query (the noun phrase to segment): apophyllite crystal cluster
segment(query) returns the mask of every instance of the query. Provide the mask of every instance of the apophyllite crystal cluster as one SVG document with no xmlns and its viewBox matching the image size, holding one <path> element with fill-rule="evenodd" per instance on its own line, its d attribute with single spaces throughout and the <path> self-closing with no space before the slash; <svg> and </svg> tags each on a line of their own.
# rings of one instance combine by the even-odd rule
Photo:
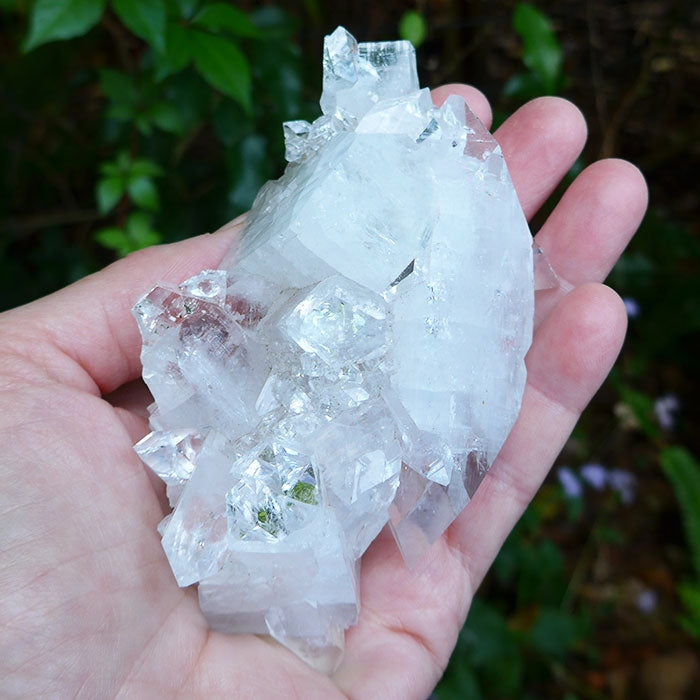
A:
<svg viewBox="0 0 700 700">
<path fill-rule="evenodd" d="M 176 287 L 160 284 L 138 302 L 134 310 L 143 336 L 143 376 L 155 399 L 149 420 L 153 431 L 135 446 L 143 461 L 165 481 L 173 510 L 160 525 L 164 550 L 180 587 L 198 583 L 200 606 L 213 628 L 226 632 L 268 634 L 319 668 L 330 670 L 341 657 L 345 629 L 358 620 L 360 557 L 387 522 L 408 565 L 413 566 L 469 502 L 517 418 L 526 377 L 524 357 L 531 341 L 533 310 L 532 239 L 497 143 L 458 96 L 434 108 L 428 89 L 419 89 L 413 47 L 405 41 L 359 44 L 341 27 L 324 41 L 322 115 L 312 124 L 297 121 L 284 124 L 288 165 L 283 178 L 265 185 L 257 197 L 241 239 L 217 270 L 207 270 Z"/>
</svg>

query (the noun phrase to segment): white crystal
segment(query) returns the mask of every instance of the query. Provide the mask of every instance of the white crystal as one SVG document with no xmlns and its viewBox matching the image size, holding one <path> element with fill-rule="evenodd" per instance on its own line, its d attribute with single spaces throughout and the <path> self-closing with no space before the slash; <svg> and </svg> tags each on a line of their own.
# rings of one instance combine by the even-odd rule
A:
<svg viewBox="0 0 700 700">
<path fill-rule="evenodd" d="M 524 359 L 531 340 L 534 296 L 532 240 L 498 144 L 459 97 L 452 96 L 438 109 L 418 84 L 413 47 L 407 42 L 359 44 L 340 27 L 324 43 L 323 115 L 312 123 L 296 121 L 285 124 L 287 172 L 260 190 L 239 244 L 230 251 L 219 270 L 203 272 L 178 287 L 159 285 L 136 304 L 135 312 L 143 338 L 144 378 L 156 399 L 150 417 L 153 432 L 135 447 L 144 460 L 167 484 L 174 511 L 159 526 L 166 555 L 181 587 L 199 582 L 200 606 L 213 628 L 226 632 L 268 634 L 320 669 L 331 672 L 341 657 L 344 630 L 358 619 L 360 558 L 382 528 L 389 523 L 405 561 L 414 566 L 469 502 L 517 418 L 526 377 Z M 538 285 L 547 285 L 547 269 L 539 260 Z"/>
</svg>

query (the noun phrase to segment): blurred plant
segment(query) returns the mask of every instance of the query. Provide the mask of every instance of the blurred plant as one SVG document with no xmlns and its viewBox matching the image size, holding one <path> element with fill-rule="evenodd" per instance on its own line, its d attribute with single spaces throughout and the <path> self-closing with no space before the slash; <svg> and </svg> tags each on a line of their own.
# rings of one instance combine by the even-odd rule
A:
<svg viewBox="0 0 700 700">
<path fill-rule="evenodd" d="M 474 600 L 467 622 L 460 635 L 453 659 L 436 691 L 438 700 L 479 700 L 483 698 L 523 698 L 527 689 L 538 687 L 553 675 L 569 677 L 565 663 L 571 653 L 590 654 L 586 643 L 591 621 L 586 611 L 575 611 L 568 605 L 567 594 L 569 585 L 564 559 L 558 547 L 550 541 L 540 538 L 544 523 L 566 509 L 566 500 L 578 501 L 582 494 L 579 490 L 569 491 L 561 489 L 544 488 L 540 493 L 509 537 L 495 561 L 490 580 L 489 596 L 481 595 Z"/>
<path fill-rule="evenodd" d="M 207 3 L 197 11 L 198 3 L 187 0 L 168 2 L 164 0 L 112 0 L 111 8 L 126 27 L 154 49 L 154 61 L 157 66 L 156 79 L 181 71 L 193 60 L 199 73 L 209 84 L 235 100 L 249 112 L 251 108 L 250 65 L 234 37 L 260 37 L 261 33 L 247 14 L 226 3 Z M 106 9 L 106 0 L 37 0 L 31 11 L 29 34 L 23 46 L 24 51 L 30 51 L 47 42 L 81 36 L 98 24 Z M 138 105 L 138 94 L 129 83 L 128 77 L 113 74 L 111 78 L 116 88 L 109 97 L 122 106 L 121 115 L 125 120 L 134 116 L 133 108 Z M 148 120 L 138 125 L 148 133 Z"/>
<path fill-rule="evenodd" d="M 231 121 L 250 123 L 253 112 L 251 93 L 251 71 L 249 59 L 239 45 L 242 40 L 261 40 L 265 34 L 246 13 L 227 3 L 201 3 L 189 1 L 142 0 L 136 3 L 125 0 L 112 0 L 111 8 L 116 18 L 107 15 L 105 21 L 112 32 L 124 32 L 115 26 L 118 20 L 131 32 L 145 42 L 148 49 L 134 61 L 124 61 L 128 71 L 106 68 L 99 71 L 99 86 L 107 101 L 105 118 L 113 123 L 107 126 L 108 139 L 129 148 L 121 151 L 115 160 L 103 162 L 100 167 L 101 176 L 97 188 L 98 213 L 106 216 L 116 208 L 116 220 L 93 234 L 97 242 L 121 255 L 163 241 L 165 236 L 152 227 L 153 216 L 160 208 L 160 198 L 155 178 L 164 175 L 165 169 L 152 158 L 136 158 L 143 148 L 139 143 L 139 135 L 150 137 L 156 128 L 169 134 L 174 142 L 189 133 L 190 139 L 202 124 L 212 120 L 214 109 L 239 110 Z M 46 42 L 80 36 L 97 24 L 106 12 L 106 2 L 84 2 L 80 0 L 38 0 L 31 13 L 29 34 L 24 46 L 26 52 Z M 199 85 L 175 80 L 193 64 L 197 76 L 217 92 L 233 101 L 233 106 L 214 94 L 205 94 Z M 163 152 L 168 155 L 178 150 L 175 143 L 168 143 Z M 267 173 L 254 179 L 259 186 Z M 247 198 L 242 206 L 250 204 Z"/>
<path fill-rule="evenodd" d="M 698 331 L 700 327 L 700 282 L 697 269 L 700 247 L 688 231 L 652 208 L 629 249 L 622 256 L 610 277 L 615 287 L 636 300 L 639 312 L 630 318 L 629 342 L 635 351 L 625 353 L 610 381 L 620 398 L 618 415 L 626 414 L 626 426 L 642 434 L 672 487 L 681 512 L 694 578 L 683 582 L 677 588 L 678 598 L 685 612 L 679 623 L 688 633 L 700 638 L 700 463 L 688 449 L 678 444 L 681 401 L 677 393 L 667 391 L 656 397 L 639 387 L 648 383 L 649 370 L 668 364 L 689 375 L 693 373 L 696 364 Z"/>
<path fill-rule="evenodd" d="M 638 313 L 630 319 L 629 340 L 635 352 L 626 354 L 621 370 L 629 381 L 636 382 L 647 376 L 651 367 L 660 363 L 672 364 L 691 374 L 695 371 L 700 333 L 700 276 L 697 271 L 700 258 L 700 244 L 687 228 L 679 224 L 657 207 L 652 206 L 627 251 L 623 254 L 610 277 L 611 284 L 625 297 L 635 299 Z"/>
<path fill-rule="evenodd" d="M 102 228 L 95 233 L 95 240 L 107 248 L 111 249 L 123 256 L 135 250 L 159 243 L 163 237 L 151 227 L 152 218 L 147 212 L 156 212 L 160 207 L 160 201 L 154 178 L 162 176 L 164 171 L 155 163 L 147 159 L 132 159 L 127 152 L 121 151 L 114 161 L 102 163 L 100 170 L 102 176 L 98 182 L 96 192 L 98 211 L 104 215 L 115 209 L 120 203 L 125 205 L 119 220 L 121 225 Z M 127 215 L 131 204 L 145 211 L 134 211 Z"/>
<path fill-rule="evenodd" d="M 427 24 L 423 15 L 419 12 L 415 10 L 409 10 L 402 15 L 399 21 L 398 29 L 400 38 L 411 42 L 415 48 L 419 48 L 425 40 L 427 35 Z"/>
<path fill-rule="evenodd" d="M 52 98 L 47 90 L 43 109 L 48 115 L 66 110 L 71 100 L 89 98 L 89 141 L 74 139 L 66 145 L 74 159 L 82 147 L 81 160 L 94 167 L 96 151 L 99 161 L 94 215 L 83 205 L 75 217 L 103 224 L 90 227 L 95 243 L 123 255 L 142 247 L 207 231 L 248 208 L 262 183 L 280 173 L 283 163 L 282 120 L 314 117 L 316 108 L 302 95 L 301 60 L 292 36 L 297 24 L 283 11 L 272 6 L 248 13 L 228 3 L 203 0 L 37 0 L 29 8 L 28 29 L 21 48 L 26 58 L 15 61 L 7 90 L 18 111 L 29 101 L 40 102 L 21 78 L 22 73 L 57 70 L 68 76 L 66 86 Z M 20 120 L 12 124 L 17 145 L 28 141 Z M 22 14 L 24 2 L 1 6 L 0 12 Z M 63 172 L 54 177 L 58 187 L 68 190 Z M 73 255 L 84 254 L 82 244 Z M 51 287 L 70 281 L 61 278 Z M 105 42 L 114 49 L 104 53 Z M 50 232 L 42 232 L 42 243 Z"/>
<path fill-rule="evenodd" d="M 679 595 L 687 614 L 680 620 L 683 627 L 695 637 L 700 638 L 700 463 L 683 447 L 674 446 L 663 449 L 660 455 L 661 465 L 673 488 L 680 507 L 687 541 L 689 546 L 695 577 L 695 581 L 686 581 L 679 587 Z"/>
<path fill-rule="evenodd" d="M 565 86 L 566 80 L 563 71 L 563 63 L 564 55 L 562 47 L 553 29 L 551 21 L 544 13 L 528 3 L 520 3 L 516 5 L 513 15 L 513 27 L 523 42 L 522 59 L 527 71 L 514 76 L 505 84 L 504 95 L 525 100 L 544 95 L 555 95 L 560 93 Z"/>
<path fill-rule="evenodd" d="M 589 633 L 598 620 L 613 615 L 611 607 L 582 607 L 576 596 L 600 547 L 621 546 L 626 538 L 618 526 L 620 508 L 636 502 L 637 477 L 628 469 L 608 468 L 590 460 L 601 440 L 583 423 L 573 436 L 582 460 L 579 468 L 558 467 L 558 495 L 546 484 L 505 544 L 479 598 L 474 603 L 453 658 L 436 693 L 438 698 L 521 698 L 557 679 L 558 685 L 577 695 L 598 696 L 570 673 L 573 657 L 595 663 L 597 652 Z M 670 443 L 677 436 L 681 398 L 665 386 L 656 397 L 648 390 L 650 369 L 667 362 L 692 369 L 699 351 L 693 340 L 700 329 L 700 282 L 696 262 L 700 257 L 697 240 L 653 207 L 628 251 L 622 257 L 611 276 L 612 285 L 623 295 L 630 324 L 628 347 L 603 390 L 620 398 L 615 408 L 621 431 L 640 435 L 645 451 L 661 465 L 679 501 L 695 575 L 677 586 L 678 599 L 684 611 L 680 624 L 691 635 L 700 635 L 700 464 L 687 449 Z M 559 94 L 567 85 L 563 49 L 547 16 L 528 3 L 518 3 L 513 14 L 513 28 L 522 41 L 522 60 L 526 70 L 508 81 L 502 95 L 509 106 L 546 94 Z M 569 523 L 575 523 L 584 512 L 587 493 L 596 495 L 596 516 L 588 539 L 582 548 L 568 583 L 561 550 L 541 537 L 549 509 L 563 514 Z M 656 591 L 644 588 L 634 601 L 639 613 L 652 615 L 659 604 Z M 581 158 L 566 180 L 568 185 L 585 165 Z M 507 113 L 496 106 L 495 123 L 501 123 Z M 529 598 L 528 587 L 538 592 Z"/>
</svg>

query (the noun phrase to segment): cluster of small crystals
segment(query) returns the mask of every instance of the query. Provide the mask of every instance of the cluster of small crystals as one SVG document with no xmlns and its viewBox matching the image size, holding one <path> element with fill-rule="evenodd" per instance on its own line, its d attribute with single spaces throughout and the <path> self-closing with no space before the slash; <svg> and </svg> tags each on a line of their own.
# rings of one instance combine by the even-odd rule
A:
<svg viewBox="0 0 700 700">
<path fill-rule="evenodd" d="M 159 526 L 165 551 L 179 586 L 199 583 L 200 606 L 213 628 L 224 632 L 269 634 L 316 667 L 330 671 L 341 658 L 345 629 L 358 620 L 360 557 L 387 522 L 409 567 L 413 565 L 467 505 L 517 417 L 525 381 L 524 356 L 531 341 L 533 308 L 532 240 L 497 143 L 457 96 L 434 108 L 428 90 L 418 88 L 414 50 L 408 42 L 359 44 L 341 27 L 325 40 L 322 115 L 313 123 L 285 123 L 288 167 L 283 177 L 260 190 L 239 246 L 228 254 L 220 270 L 205 271 L 177 287 L 157 286 L 134 309 L 143 337 L 143 376 L 155 399 L 150 416 L 152 432 L 135 447 L 146 464 L 165 481 L 173 511 Z"/>
</svg>

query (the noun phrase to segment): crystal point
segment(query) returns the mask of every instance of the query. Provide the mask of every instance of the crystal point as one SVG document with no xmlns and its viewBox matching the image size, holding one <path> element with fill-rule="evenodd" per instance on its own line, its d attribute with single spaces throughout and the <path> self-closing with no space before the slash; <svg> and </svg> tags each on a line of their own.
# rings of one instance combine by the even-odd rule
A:
<svg viewBox="0 0 700 700">
<path fill-rule="evenodd" d="M 319 669 L 331 673 L 342 657 L 344 630 L 358 620 L 360 558 L 387 523 L 408 566 L 413 566 L 470 502 L 518 416 L 526 376 L 524 358 L 531 341 L 534 297 L 532 240 L 498 144 L 459 97 L 451 96 L 438 109 L 418 83 L 413 47 L 407 42 L 359 43 L 342 26 L 325 39 L 322 115 L 312 123 L 297 121 L 284 124 L 288 167 L 282 178 L 261 188 L 241 237 L 217 270 L 206 270 L 178 286 L 158 285 L 133 308 L 143 339 L 143 376 L 155 399 L 149 418 L 153 432 L 135 446 L 145 463 L 166 482 L 173 511 L 159 526 L 165 553 L 179 585 L 199 584 L 200 607 L 214 630 L 269 635 Z M 535 250 L 537 286 L 552 286 L 550 270 Z"/>
</svg>

